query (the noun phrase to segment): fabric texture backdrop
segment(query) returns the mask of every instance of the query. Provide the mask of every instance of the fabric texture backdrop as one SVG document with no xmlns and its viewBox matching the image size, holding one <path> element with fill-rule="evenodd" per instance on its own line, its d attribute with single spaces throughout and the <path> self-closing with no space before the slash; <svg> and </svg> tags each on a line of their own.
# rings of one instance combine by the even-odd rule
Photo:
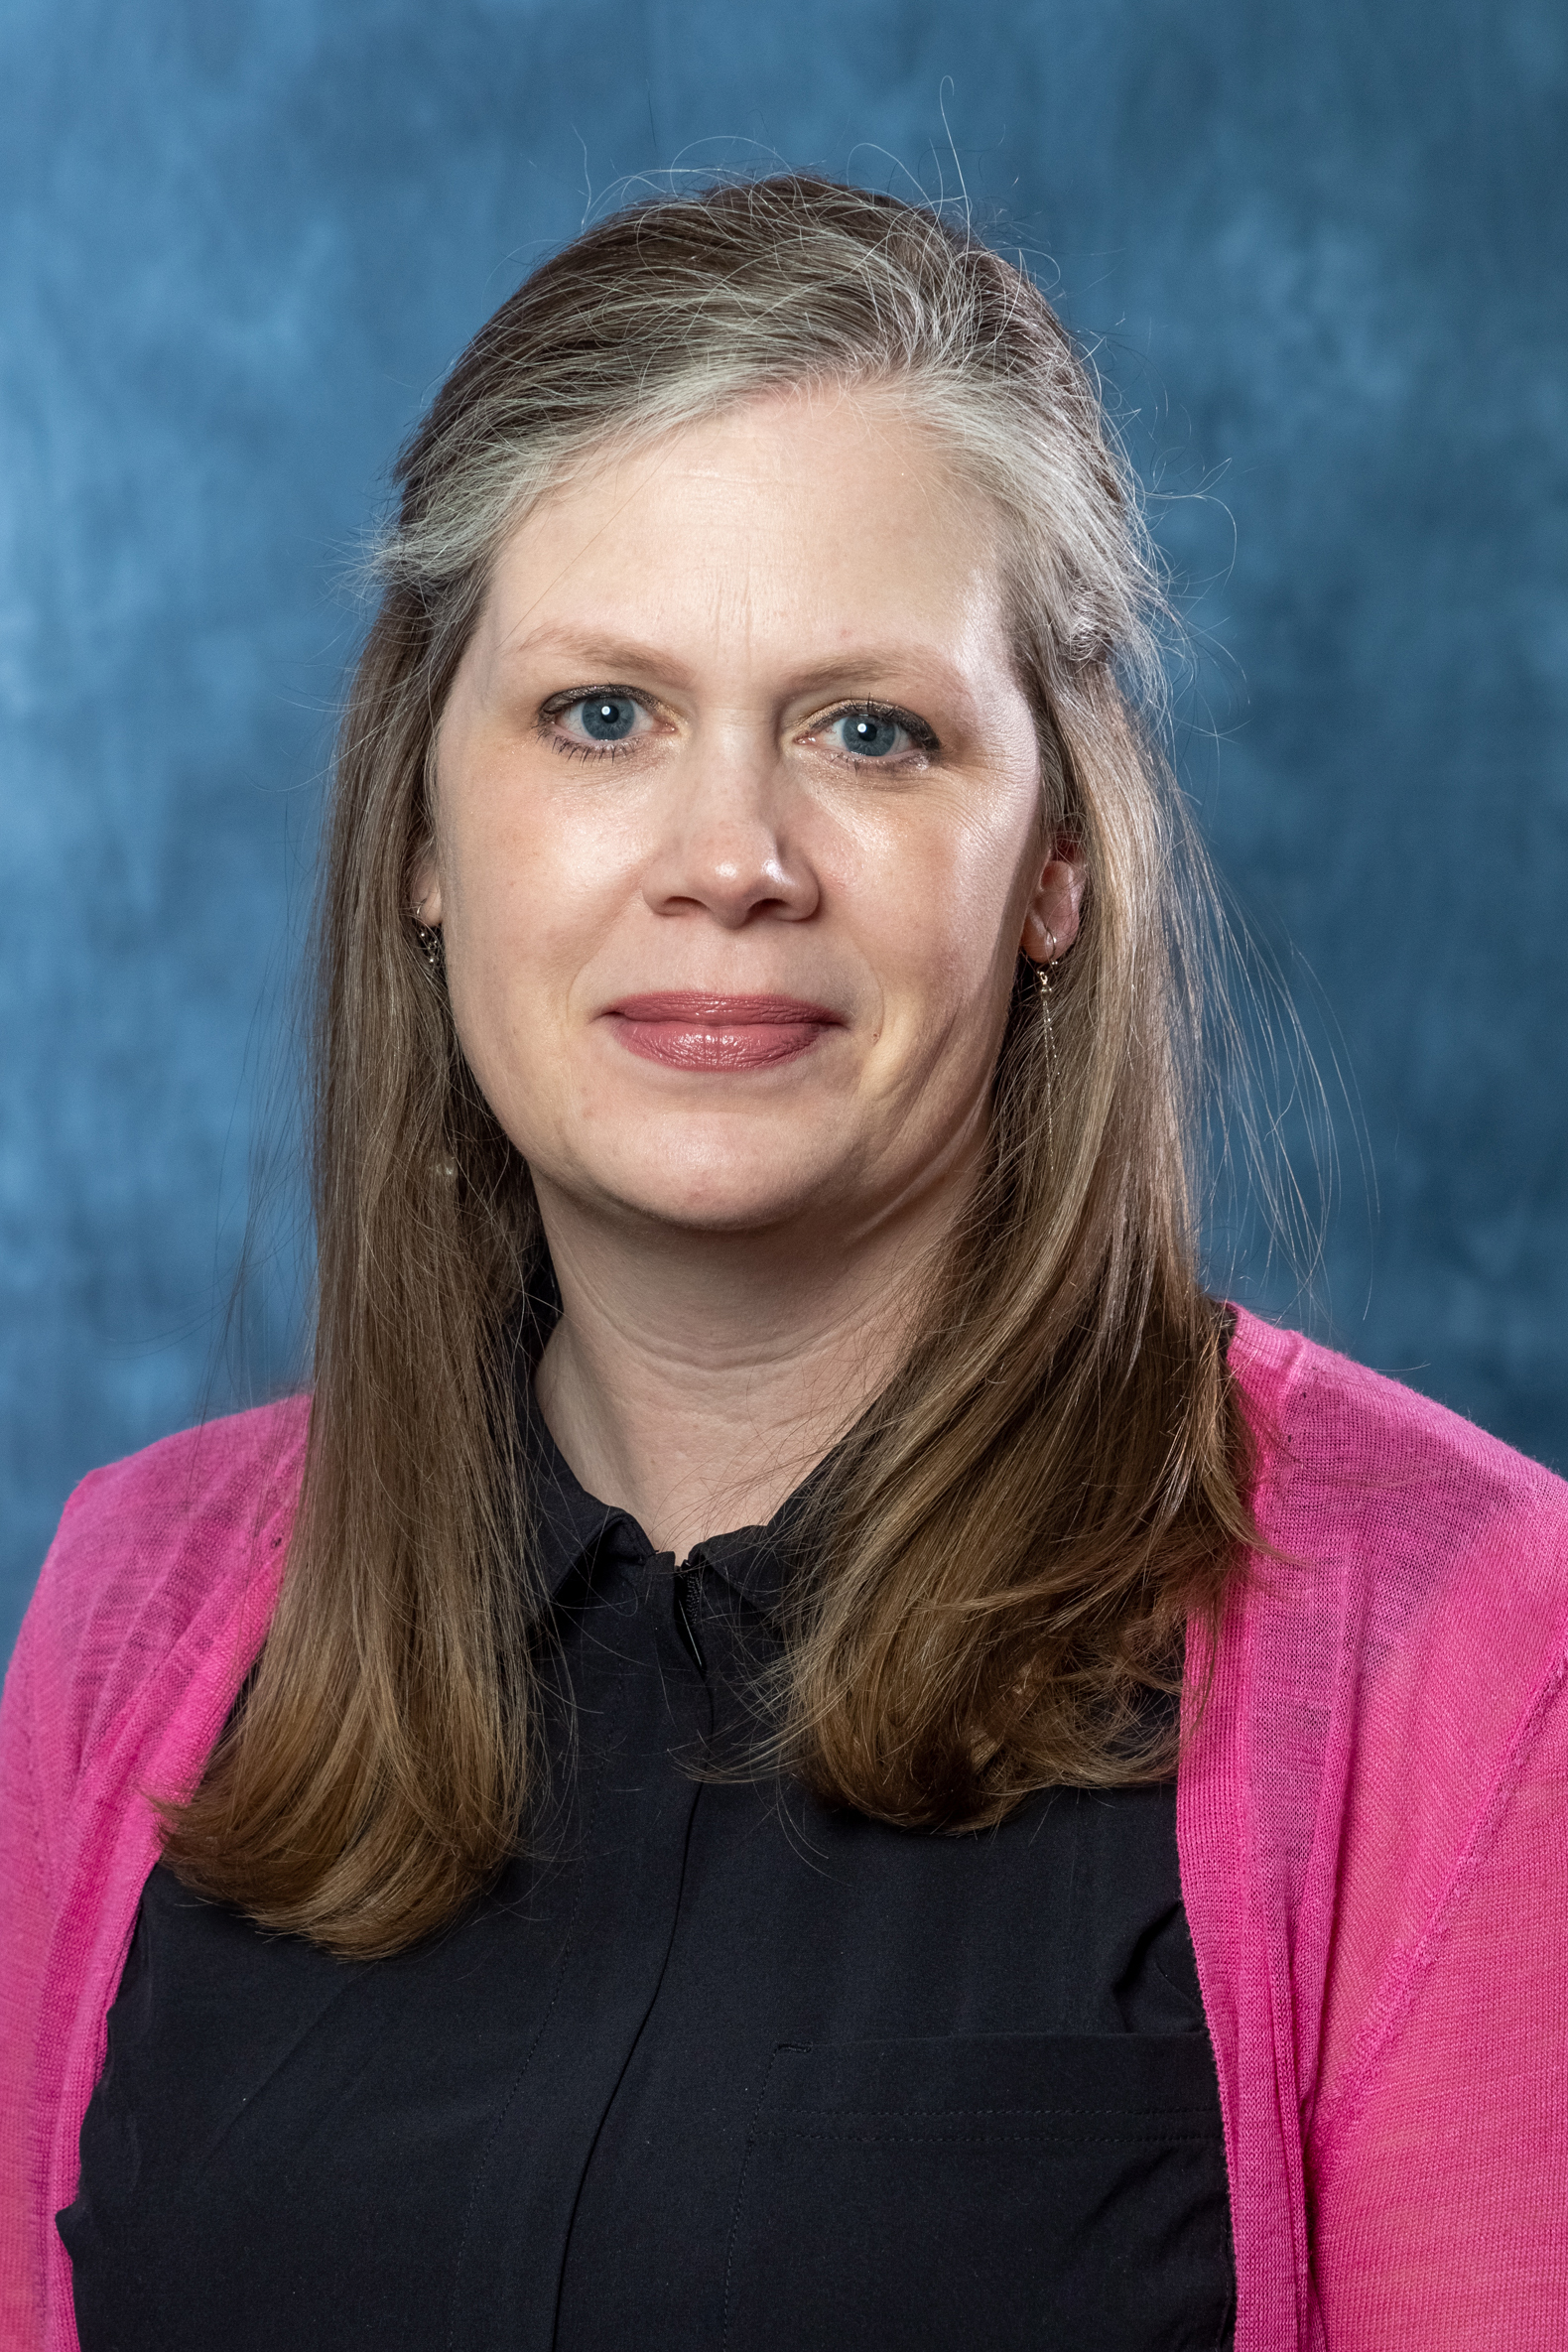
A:
<svg viewBox="0 0 1568 2352">
<path fill-rule="evenodd" d="M 972 201 L 982 224 L 1031 255 L 1110 385 L 1191 622 L 1175 703 L 1180 763 L 1236 901 L 1293 983 L 1337 1107 L 1341 1177 L 1312 1296 L 1241 1228 L 1219 1252 L 1230 1286 L 1568 1468 L 1568 849 L 1564 179 L 1568 176 L 1568 20 L 1553 0 L 811 0 L 765 12 L 695 0 L 13 0 L 0 31 L 8 128 L 0 147 L 0 729 L 8 889 L 1 974 L 0 1340 L 5 1451 L 0 1650 L 7 1645 L 65 1493 L 85 1469 L 289 1378 L 305 1271 L 291 1143 L 289 974 L 303 933 L 332 706 L 365 615 L 344 583 L 385 491 L 387 459 L 449 361 L 524 271 L 642 174 L 787 164 Z"/>
</svg>

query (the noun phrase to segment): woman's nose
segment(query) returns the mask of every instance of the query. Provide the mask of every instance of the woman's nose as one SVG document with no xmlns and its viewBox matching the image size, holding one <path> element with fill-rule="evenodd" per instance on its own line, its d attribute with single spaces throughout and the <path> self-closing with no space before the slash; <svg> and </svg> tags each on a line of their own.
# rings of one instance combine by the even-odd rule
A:
<svg viewBox="0 0 1568 2352">
<path fill-rule="evenodd" d="M 790 795 L 773 762 L 760 751 L 731 749 L 682 764 L 671 778 L 663 835 L 645 870 L 642 893 L 650 909 L 661 916 L 703 911 L 726 929 L 737 929 L 759 915 L 802 921 L 816 911 L 822 893 L 798 826 L 789 824 Z"/>
</svg>

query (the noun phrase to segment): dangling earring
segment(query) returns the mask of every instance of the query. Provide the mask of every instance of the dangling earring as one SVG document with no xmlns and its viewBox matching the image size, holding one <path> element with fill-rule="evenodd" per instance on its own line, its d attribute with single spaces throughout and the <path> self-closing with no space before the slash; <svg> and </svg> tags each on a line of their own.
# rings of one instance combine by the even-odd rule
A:
<svg viewBox="0 0 1568 2352">
<path fill-rule="evenodd" d="M 1057 960 L 1057 939 L 1054 930 L 1047 929 L 1049 948 L 1047 959 L 1035 967 L 1044 1007 L 1048 1013 L 1051 990 L 1051 972 Z"/>
<path fill-rule="evenodd" d="M 414 909 L 412 917 L 421 948 L 432 976 L 439 979 L 444 965 L 444 941 L 441 929 L 425 926 L 419 918 L 425 902 L 423 898 Z"/>
</svg>

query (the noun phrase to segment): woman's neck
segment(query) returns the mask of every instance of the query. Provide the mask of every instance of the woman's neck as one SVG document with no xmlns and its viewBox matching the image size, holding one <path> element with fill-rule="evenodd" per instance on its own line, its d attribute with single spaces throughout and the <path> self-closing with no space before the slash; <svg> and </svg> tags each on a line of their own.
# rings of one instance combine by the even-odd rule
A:
<svg viewBox="0 0 1568 2352">
<path fill-rule="evenodd" d="M 681 1557 L 707 1536 L 767 1520 L 889 1380 L 906 1346 L 927 1272 L 951 1226 L 955 1206 L 949 1186 L 857 1236 L 832 1232 L 832 1219 L 767 1235 L 713 1235 L 607 1223 L 541 1185 L 540 1203 L 564 1309 L 538 1366 L 534 1390 L 546 1424 L 582 1484 L 598 1498 L 630 1509 L 657 1547 Z"/>
</svg>

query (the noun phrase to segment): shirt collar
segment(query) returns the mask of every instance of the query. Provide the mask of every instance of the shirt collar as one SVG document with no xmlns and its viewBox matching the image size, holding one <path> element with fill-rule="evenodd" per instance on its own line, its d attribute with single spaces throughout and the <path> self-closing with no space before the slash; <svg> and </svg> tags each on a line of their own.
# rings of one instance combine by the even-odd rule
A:
<svg viewBox="0 0 1568 2352">
<path fill-rule="evenodd" d="M 551 1435 L 533 1395 L 531 1365 L 518 1365 L 519 1414 L 535 1526 L 547 1591 L 556 1600 L 575 1573 L 591 1573 L 600 1562 L 612 1560 L 635 1570 L 657 1557 L 653 1542 L 628 1510 L 592 1497 L 582 1486 Z M 817 1474 L 813 1473 L 788 1499 L 766 1526 L 750 1526 L 703 1540 L 689 1556 L 689 1565 L 712 1570 L 750 1606 L 769 1618 L 776 1616 L 782 1600 L 791 1534 Z"/>
</svg>

